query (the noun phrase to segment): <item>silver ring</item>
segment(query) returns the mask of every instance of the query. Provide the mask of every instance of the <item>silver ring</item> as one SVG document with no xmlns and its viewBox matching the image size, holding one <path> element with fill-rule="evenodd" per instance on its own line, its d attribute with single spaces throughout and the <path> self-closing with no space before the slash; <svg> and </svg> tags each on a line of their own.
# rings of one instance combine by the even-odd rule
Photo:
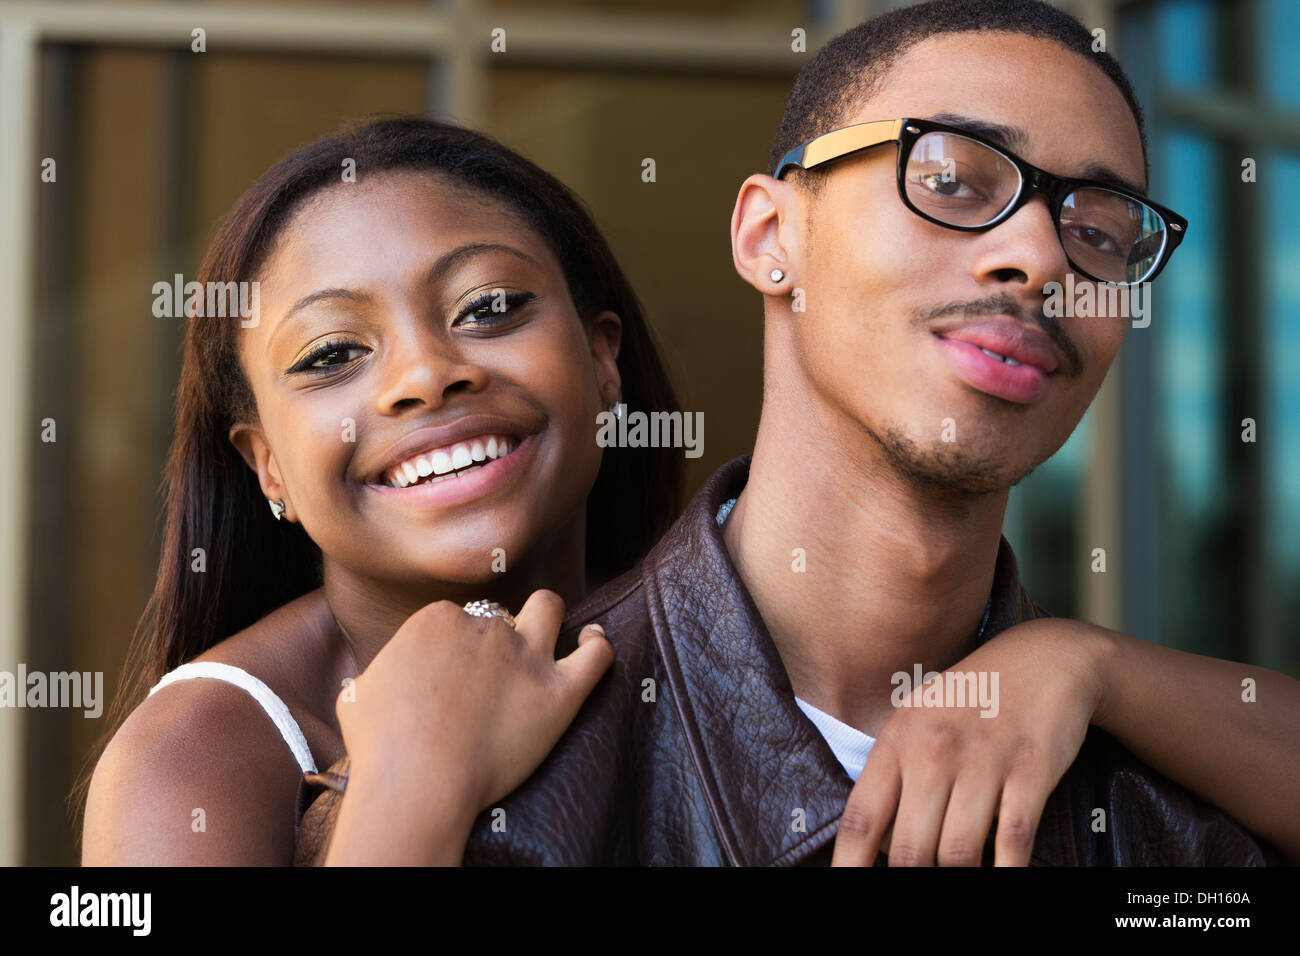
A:
<svg viewBox="0 0 1300 956">
<path fill-rule="evenodd" d="M 462 608 L 466 613 L 476 617 L 493 617 L 502 618 L 511 628 L 516 628 L 516 620 L 506 608 L 494 601 L 480 599 L 468 603 Z"/>
</svg>

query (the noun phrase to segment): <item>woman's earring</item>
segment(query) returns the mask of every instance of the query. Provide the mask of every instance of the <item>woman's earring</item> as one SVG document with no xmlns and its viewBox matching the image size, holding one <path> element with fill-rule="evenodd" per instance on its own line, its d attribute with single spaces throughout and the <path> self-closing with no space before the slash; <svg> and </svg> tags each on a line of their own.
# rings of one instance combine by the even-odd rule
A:
<svg viewBox="0 0 1300 956">
<path fill-rule="evenodd" d="M 282 499 L 269 500 L 270 507 L 276 520 L 281 520 L 285 512 L 285 505 Z"/>
<path fill-rule="evenodd" d="M 770 274 L 770 278 L 772 282 L 777 283 L 781 282 L 785 276 L 784 272 L 779 268 L 777 269 L 773 269 Z"/>
</svg>

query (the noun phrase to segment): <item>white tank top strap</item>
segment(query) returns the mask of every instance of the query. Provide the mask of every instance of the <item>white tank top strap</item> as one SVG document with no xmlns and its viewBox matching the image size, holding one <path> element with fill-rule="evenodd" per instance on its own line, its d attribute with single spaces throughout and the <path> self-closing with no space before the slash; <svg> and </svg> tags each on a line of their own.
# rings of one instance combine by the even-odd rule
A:
<svg viewBox="0 0 1300 956">
<path fill-rule="evenodd" d="M 264 682 L 240 668 L 219 662 L 202 662 L 196 661 L 181 665 L 162 677 L 149 692 L 149 696 L 166 686 L 177 681 L 196 678 L 214 678 L 237 685 L 249 693 L 262 707 L 277 727 L 304 773 L 316 773 L 317 769 L 304 735 L 285 704 Z"/>
</svg>

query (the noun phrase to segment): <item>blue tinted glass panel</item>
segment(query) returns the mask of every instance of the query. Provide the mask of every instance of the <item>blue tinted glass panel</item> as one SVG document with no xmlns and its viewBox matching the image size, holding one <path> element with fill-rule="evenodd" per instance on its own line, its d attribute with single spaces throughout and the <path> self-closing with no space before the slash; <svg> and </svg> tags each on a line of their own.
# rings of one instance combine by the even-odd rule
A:
<svg viewBox="0 0 1300 956">
<path fill-rule="evenodd" d="M 1204 88 L 1217 85 L 1220 79 L 1216 54 L 1215 3 L 1210 0 L 1179 0 L 1158 5 L 1155 10 L 1155 21 L 1161 82 L 1166 85 L 1177 88 Z M 1139 51 L 1128 51 L 1130 55 L 1125 60 L 1126 66 Z"/>
<path fill-rule="evenodd" d="M 1260 160 L 1260 185 L 1264 194 L 1266 267 L 1262 322 L 1263 410 L 1259 418 L 1257 442 L 1264 469 L 1266 562 L 1273 576 L 1270 589 L 1279 603 L 1277 607 L 1279 633 L 1290 636 L 1289 645 L 1282 651 L 1290 657 L 1274 664 L 1294 668 L 1300 655 L 1300 547 L 1300 232 L 1297 228 L 1300 218 L 1300 155 L 1267 154 Z"/>
<path fill-rule="evenodd" d="M 1130 336 L 1151 332 L 1153 387 L 1149 395 L 1133 394 L 1126 401 L 1152 401 L 1155 423 L 1149 438 L 1158 465 L 1149 479 L 1154 482 L 1157 546 L 1150 554 L 1159 580 L 1158 626 L 1162 642 L 1185 650 L 1222 657 L 1231 657 L 1235 638 L 1228 624 L 1231 601 L 1215 571 L 1225 504 L 1230 502 L 1223 458 L 1225 414 L 1225 372 L 1219 351 L 1226 304 L 1218 264 L 1222 257 L 1222 191 L 1206 186 L 1218 181 L 1223 167 L 1219 148 L 1202 136 L 1172 131 L 1161 137 L 1153 164 L 1153 178 L 1160 193 L 1190 221 L 1187 236 L 1156 284 L 1151 328 L 1130 330 Z M 1148 453 L 1139 447 L 1130 453 Z"/>
<path fill-rule="evenodd" d="M 1295 0 L 1263 0 L 1259 20 L 1263 34 L 1260 40 L 1262 81 L 1267 96 L 1275 104 L 1291 111 L 1300 111 L 1300 3 Z"/>
<path fill-rule="evenodd" d="M 1219 420 L 1223 386 L 1218 344 L 1218 317 L 1223 308 L 1216 243 L 1221 228 L 1219 191 L 1205 188 L 1217 178 L 1216 149 L 1206 139 L 1189 134 L 1177 133 L 1165 136 L 1156 163 L 1155 180 L 1161 194 L 1189 220 L 1187 235 L 1155 287 L 1155 315 L 1150 330 L 1131 329 L 1130 336 L 1149 330 L 1155 338 L 1163 460 L 1177 513 L 1183 517 L 1204 516 L 1213 510 L 1222 486 Z"/>
</svg>

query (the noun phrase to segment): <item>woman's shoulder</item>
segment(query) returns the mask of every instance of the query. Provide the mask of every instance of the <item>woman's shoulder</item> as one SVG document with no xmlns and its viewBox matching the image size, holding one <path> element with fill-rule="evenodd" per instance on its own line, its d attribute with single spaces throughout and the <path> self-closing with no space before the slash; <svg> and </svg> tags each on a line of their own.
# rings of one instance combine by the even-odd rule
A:
<svg viewBox="0 0 1300 956">
<path fill-rule="evenodd" d="M 88 793 L 83 846 L 83 863 L 129 865 L 275 862 L 284 858 L 282 814 L 279 810 L 293 796 L 300 774 L 278 735 L 257 726 L 245 690 L 220 681 L 180 681 L 139 704 L 116 732 L 96 765 Z"/>
<path fill-rule="evenodd" d="M 267 705 L 251 696 L 247 679 L 237 683 L 220 679 L 176 680 L 140 703 L 119 728 L 96 766 L 87 798 L 85 864 L 279 862 L 293 859 L 292 828 L 285 828 L 285 808 L 294 806 L 303 775 L 293 750 L 291 727 L 268 719 Z M 333 622 L 322 596 L 314 592 L 288 604 L 198 656 L 194 662 L 223 664 L 255 677 L 281 701 L 301 733 L 317 766 L 329 766 L 343 755 L 329 683 L 335 668 L 345 666 L 330 649 L 326 620 Z"/>
<path fill-rule="evenodd" d="M 322 591 L 318 589 L 289 602 L 194 658 L 195 663 L 211 662 L 239 668 L 264 683 L 293 710 L 303 709 L 318 718 L 333 711 L 334 702 L 352 663 L 334 625 L 334 620 Z"/>
<path fill-rule="evenodd" d="M 341 757 L 344 751 L 335 711 L 336 700 L 346 678 L 354 677 L 354 660 L 338 633 L 322 591 L 317 589 L 284 605 L 196 657 L 194 663 L 216 663 L 236 668 L 260 682 L 283 704 L 305 738 L 317 767 L 327 766 Z M 245 685 L 238 693 L 250 697 L 247 681 L 231 675 Z M 243 707 L 256 720 L 259 708 Z M 222 681 L 204 680 L 187 683 L 218 684 Z"/>
</svg>

